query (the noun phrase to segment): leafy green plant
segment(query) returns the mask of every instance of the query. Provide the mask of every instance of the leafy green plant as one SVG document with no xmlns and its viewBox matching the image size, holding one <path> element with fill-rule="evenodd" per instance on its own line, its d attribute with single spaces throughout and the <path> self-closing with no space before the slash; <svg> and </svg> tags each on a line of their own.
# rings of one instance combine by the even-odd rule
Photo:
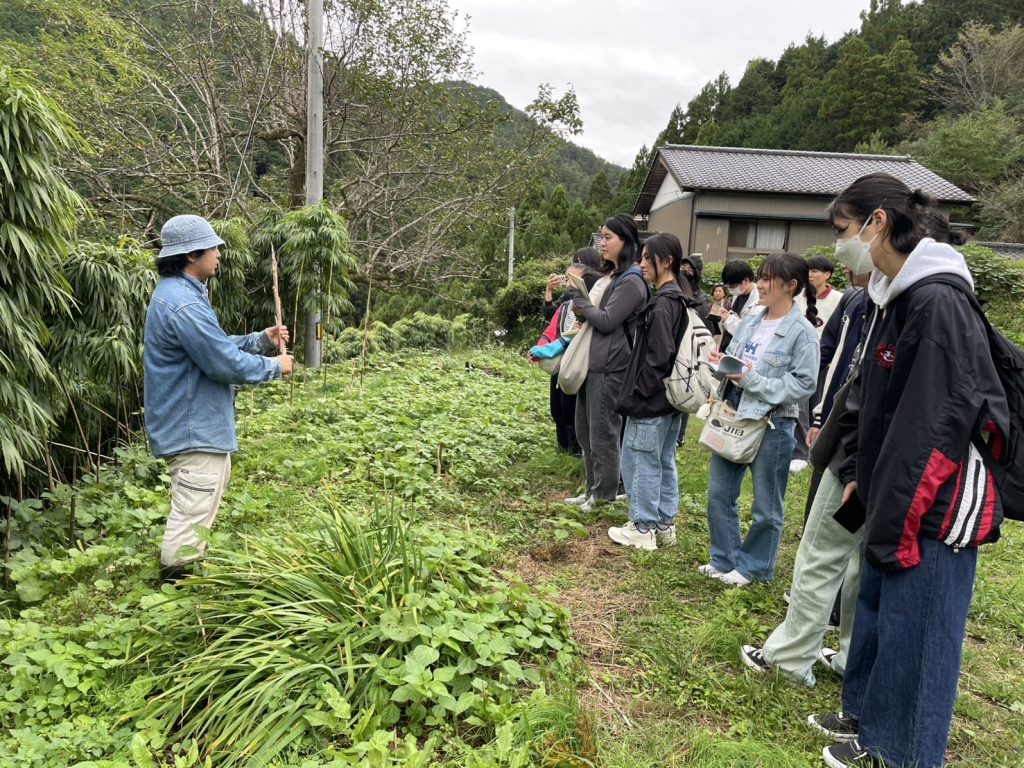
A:
<svg viewBox="0 0 1024 768">
<path fill-rule="evenodd" d="M 158 722 L 165 736 L 175 729 L 176 738 L 196 738 L 219 765 L 263 764 L 290 746 L 309 739 L 350 747 L 400 722 L 409 733 L 457 720 L 479 727 L 493 727 L 502 703 L 510 701 L 518 684 L 538 677 L 521 664 L 565 649 L 565 618 L 562 612 L 530 596 L 525 588 L 498 582 L 483 562 L 480 545 L 464 535 L 454 540 L 439 530 L 416 539 L 393 511 L 380 512 L 365 523 L 328 501 L 330 511 L 313 521 L 313 534 L 291 534 L 279 543 L 265 539 L 248 539 L 244 551 L 212 557 L 205 576 L 193 578 L 171 600 L 170 608 L 153 621 L 162 631 L 146 661 L 158 671 L 149 683 L 156 692 L 140 713 Z"/>
</svg>

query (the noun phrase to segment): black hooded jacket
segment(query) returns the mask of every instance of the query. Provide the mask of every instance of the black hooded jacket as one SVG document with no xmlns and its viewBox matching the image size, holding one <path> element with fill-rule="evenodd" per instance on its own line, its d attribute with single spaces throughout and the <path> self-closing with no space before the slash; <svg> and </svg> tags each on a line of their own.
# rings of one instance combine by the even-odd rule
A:
<svg viewBox="0 0 1024 768">
<path fill-rule="evenodd" d="M 865 553 L 869 563 L 884 571 L 909 569 L 920 563 L 919 536 L 938 539 L 955 549 L 975 546 L 998 539 L 1003 511 L 993 481 L 971 440 L 987 432 L 996 443 L 1007 433 L 1009 417 L 1005 396 L 989 352 L 985 328 L 963 293 L 950 285 L 931 283 L 915 289 L 914 284 L 933 274 L 954 274 L 971 281 L 962 256 L 949 246 L 924 238 L 891 282 L 880 273 L 873 274 L 869 292 L 874 304 L 865 323 L 864 357 L 842 421 L 844 460 L 839 473 L 844 484 L 856 480 L 858 495 L 866 507 Z"/>
<path fill-rule="evenodd" d="M 657 289 L 639 318 L 636 337 L 616 404 L 616 412 L 638 418 L 652 418 L 672 413 L 676 410 L 667 402 L 664 381 L 670 374 L 677 354 L 676 340 L 684 331 L 688 318 L 684 294 L 679 285 L 673 280 Z"/>
<path fill-rule="evenodd" d="M 694 276 L 689 280 L 693 294 L 696 298 L 689 305 L 695 310 L 702 321 L 707 322 L 708 317 L 710 310 L 710 303 L 707 296 L 703 290 L 701 284 L 703 269 L 703 261 L 701 255 L 690 255 L 682 259 L 681 263 L 686 264 L 690 264 L 694 271 Z"/>
</svg>

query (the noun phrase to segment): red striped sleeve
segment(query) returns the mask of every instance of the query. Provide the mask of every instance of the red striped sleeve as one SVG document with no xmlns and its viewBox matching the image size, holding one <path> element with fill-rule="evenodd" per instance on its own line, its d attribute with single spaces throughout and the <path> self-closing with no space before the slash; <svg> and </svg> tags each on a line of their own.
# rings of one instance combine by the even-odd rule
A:
<svg viewBox="0 0 1024 768">
<path fill-rule="evenodd" d="M 938 490 L 953 474 L 958 468 L 957 464 L 934 448 L 916 489 L 905 520 L 896 555 L 897 559 L 903 569 L 913 567 L 920 563 L 920 554 L 917 540 L 922 518 L 934 503 Z"/>
</svg>

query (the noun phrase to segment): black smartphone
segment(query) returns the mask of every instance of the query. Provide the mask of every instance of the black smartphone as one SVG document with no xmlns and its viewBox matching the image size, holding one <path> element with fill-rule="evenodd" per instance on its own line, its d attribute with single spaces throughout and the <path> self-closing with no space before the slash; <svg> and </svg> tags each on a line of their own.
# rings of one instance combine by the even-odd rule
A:
<svg viewBox="0 0 1024 768">
<path fill-rule="evenodd" d="M 865 521 L 866 517 L 866 510 L 858 494 L 855 491 L 848 500 L 840 505 L 833 516 L 837 523 L 850 532 L 855 533 L 861 528 Z"/>
</svg>

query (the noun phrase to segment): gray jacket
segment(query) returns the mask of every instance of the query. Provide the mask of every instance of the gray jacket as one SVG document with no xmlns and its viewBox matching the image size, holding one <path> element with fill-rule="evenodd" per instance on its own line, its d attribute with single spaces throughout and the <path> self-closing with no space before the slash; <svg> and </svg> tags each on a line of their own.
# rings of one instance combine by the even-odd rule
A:
<svg viewBox="0 0 1024 768">
<path fill-rule="evenodd" d="M 598 373 L 623 371 L 627 368 L 631 346 L 639 317 L 648 300 L 648 290 L 638 267 L 631 267 L 618 275 L 603 295 L 600 307 L 594 306 L 588 299 L 572 291 L 575 307 L 593 329 L 590 351 L 589 371 Z"/>
</svg>

